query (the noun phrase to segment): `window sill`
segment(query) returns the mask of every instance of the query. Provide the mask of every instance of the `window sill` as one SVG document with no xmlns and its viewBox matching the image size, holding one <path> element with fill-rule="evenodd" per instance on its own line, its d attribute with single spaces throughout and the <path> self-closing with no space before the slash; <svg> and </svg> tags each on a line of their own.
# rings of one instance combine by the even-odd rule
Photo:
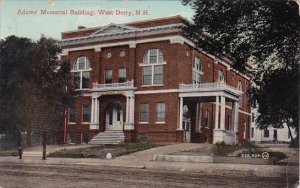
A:
<svg viewBox="0 0 300 188">
<path fill-rule="evenodd" d="M 155 122 L 155 124 L 166 124 L 166 122 Z"/>
<path fill-rule="evenodd" d="M 83 89 L 74 89 L 74 91 L 88 91 L 92 88 L 85 88 Z"/>
<path fill-rule="evenodd" d="M 156 85 L 143 85 L 140 87 L 160 87 L 165 86 L 163 84 L 160 84 Z"/>
<path fill-rule="evenodd" d="M 90 124 L 90 122 L 82 122 L 82 124 Z"/>
<path fill-rule="evenodd" d="M 139 122 L 139 124 L 145 124 L 143 125 L 148 124 L 149 124 L 149 122 Z"/>
<path fill-rule="evenodd" d="M 78 72 L 85 72 L 92 71 L 92 69 L 90 68 L 88 69 L 74 69 L 70 70 L 71 73 Z"/>
<path fill-rule="evenodd" d="M 167 64 L 168 63 L 164 61 L 165 62 L 148 63 L 139 63 L 140 68 L 141 67 L 148 66 L 163 65 Z"/>
<path fill-rule="evenodd" d="M 68 122 L 68 124 L 76 125 L 75 124 L 77 123 L 75 122 Z"/>
</svg>

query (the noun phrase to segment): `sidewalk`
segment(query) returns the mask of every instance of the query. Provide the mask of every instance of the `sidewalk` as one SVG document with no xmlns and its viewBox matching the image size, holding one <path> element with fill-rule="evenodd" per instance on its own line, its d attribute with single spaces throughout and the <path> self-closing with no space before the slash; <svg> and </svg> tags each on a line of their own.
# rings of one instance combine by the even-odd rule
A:
<svg viewBox="0 0 300 188">
<path fill-rule="evenodd" d="M 299 177 L 299 166 L 285 166 L 238 164 L 203 163 L 175 162 L 159 162 L 151 160 L 155 154 L 166 154 L 186 150 L 194 149 L 202 147 L 207 147 L 207 144 L 199 144 L 182 143 L 178 144 L 175 144 L 159 147 L 154 148 L 147 150 L 134 153 L 124 156 L 118 157 L 114 159 L 109 160 L 97 159 L 91 159 L 59 158 L 47 158 L 47 160 L 43 161 L 41 156 L 24 156 L 22 160 L 20 160 L 16 157 L 0 157 L 0 164 L 9 162 L 18 163 L 38 164 L 53 165 L 83 165 L 96 166 L 100 165 L 111 166 L 115 166 L 146 169 L 150 169 L 167 171 L 190 172 L 212 174 L 219 174 L 246 175 L 250 176 L 253 175 L 261 177 Z"/>
</svg>

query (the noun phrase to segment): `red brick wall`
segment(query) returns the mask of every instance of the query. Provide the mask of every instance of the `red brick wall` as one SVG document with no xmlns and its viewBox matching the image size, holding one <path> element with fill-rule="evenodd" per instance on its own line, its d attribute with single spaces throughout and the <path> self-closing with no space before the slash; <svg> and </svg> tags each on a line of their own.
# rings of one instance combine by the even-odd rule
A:
<svg viewBox="0 0 300 188">
<path fill-rule="evenodd" d="M 178 93 L 170 93 L 167 94 L 136 95 L 135 100 L 136 98 L 135 109 L 135 129 L 138 135 L 141 134 L 146 134 L 148 141 L 153 142 L 157 141 L 164 142 L 174 142 L 177 140 L 177 136 L 176 129 L 177 131 L 178 102 Z M 160 102 L 165 103 L 165 123 L 161 124 L 156 124 L 156 104 Z M 149 104 L 149 122 L 146 124 L 140 124 L 140 104 L 145 103 Z"/>
<path fill-rule="evenodd" d="M 86 56 L 90 61 L 92 70 L 91 72 L 90 87 L 92 87 L 92 82 L 104 83 L 105 70 L 110 69 L 113 71 L 113 82 L 118 82 L 118 70 L 121 68 L 126 68 L 127 80 L 133 80 L 138 91 L 145 91 L 165 89 L 177 89 L 180 83 L 184 83 L 188 84 L 192 83 L 192 69 L 195 57 L 200 57 L 202 64 L 202 68 L 203 74 L 201 79 L 202 83 L 208 83 L 217 82 L 219 70 L 224 70 L 226 83 L 237 88 L 238 81 L 242 81 L 243 85 L 243 106 L 240 110 L 250 113 L 250 108 L 247 94 L 249 87 L 249 81 L 221 64 L 216 64 L 212 58 L 191 48 L 185 44 L 170 44 L 170 41 L 159 41 L 161 42 L 141 43 L 136 45 L 136 48 L 131 48 L 127 45 L 114 47 L 106 47 L 97 52 L 93 49 L 80 51 L 70 52 L 67 56 L 63 56 L 62 61 L 66 60 L 72 63 L 78 56 Z M 135 131 L 125 131 L 126 142 L 131 141 L 138 141 L 140 137 L 145 133 L 149 142 L 179 142 L 183 141 L 183 135 L 182 131 L 177 131 L 178 121 L 178 93 L 162 93 L 158 94 L 139 94 L 135 96 Z M 166 64 L 164 65 L 164 82 L 163 86 L 142 86 L 142 68 L 139 64 L 143 63 L 143 58 L 147 51 L 153 48 L 161 49 L 163 53 Z M 199 142 L 207 141 L 212 142 L 213 134 L 215 109 L 214 104 L 210 102 L 205 102 L 202 107 L 202 125 L 204 125 L 205 111 L 209 109 L 211 127 L 201 129 L 202 133 L 198 133 L 196 129 L 196 120 L 194 115 L 192 119 L 192 141 Z M 109 96 L 100 96 L 100 131 L 105 131 L 105 108 L 111 102 L 117 102 L 121 104 L 123 108 L 123 119 L 125 123 L 126 111 L 126 97 L 119 95 L 113 95 Z M 81 124 L 82 104 L 91 102 L 91 97 L 79 97 L 76 103 L 78 119 L 76 125 L 70 124 L 67 126 L 68 132 L 72 131 L 76 133 L 78 140 L 81 136 L 81 133 L 89 130 L 89 125 Z M 179 17 L 175 17 L 171 19 L 165 19 L 146 22 L 136 22 L 128 25 L 141 28 L 173 23 L 186 23 Z M 156 102 L 164 102 L 166 105 L 166 120 L 165 124 L 155 124 L 156 112 Z M 148 125 L 139 123 L 139 109 L 141 103 L 148 103 L 150 112 L 150 120 Z M 239 113 L 239 140 L 243 140 L 244 121 L 247 121 L 247 129 L 249 130 L 250 123 L 248 123 L 250 116 L 244 113 Z M 88 35 L 100 28 L 90 29 L 84 29 L 77 32 L 63 33 L 62 39 Z M 225 125 L 228 129 L 227 116 L 229 115 L 231 124 L 231 109 L 226 109 L 226 121 Z M 148 38 L 168 36 L 172 34 L 160 34 L 140 38 Z M 124 50 L 126 53 L 125 57 L 120 57 L 120 52 Z M 107 58 L 107 52 L 112 52 L 112 58 Z M 85 44 L 83 45 L 75 45 L 71 47 L 87 46 L 92 44 Z M 129 39 L 116 40 L 118 39 L 109 42 L 118 42 L 127 40 Z M 195 106 L 192 105 L 191 109 L 195 116 Z M 89 131 L 91 135 L 95 135 L 98 131 Z M 230 101 L 225 104 L 231 106 Z M 249 133 L 247 130 L 247 138 L 249 138 Z M 213 102 L 215 97 L 211 97 Z M 104 42 L 92 43 L 99 44 Z"/>
</svg>

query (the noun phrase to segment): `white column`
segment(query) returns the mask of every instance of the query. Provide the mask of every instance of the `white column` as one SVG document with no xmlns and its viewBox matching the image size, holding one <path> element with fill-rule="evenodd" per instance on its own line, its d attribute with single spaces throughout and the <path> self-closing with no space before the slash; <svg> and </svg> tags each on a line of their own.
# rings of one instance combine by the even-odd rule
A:
<svg viewBox="0 0 300 188">
<path fill-rule="evenodd" d="M 130 106 L 129 98 L 130 97 L 126 96 L 126 123 L 129 123 L 129 118 L 130 108 L 129 104 Z"/>
<path fill-rule="evenodd" d="M 130 106 L 130 115 L 131 113 L 130 117 L 131 115 L 130 122 L 132 124 L 134 124 L 134 120 L 135 106 L 135 97 L 133 96 L 131 97 Z"/>
<path fill-rule="evenodd" d="M 238 131 L 238 120 L 239 116 L 238 118 L 239 112 L 239 102 L 238 101 L 234 101 L 233 112 L 234 110 L 234 118 L 233 122 L 235 123 L 233 123 L 234 127 L 234 132 L 237 133 Z"/>
<path fill-rule="evenodd" d="M 180 110 L 179 117 L 179 125 L 178 130 L 183 130 L 183 124 L 182 126 L 183 116 L 183 97 L 180 97 L 180 101 L 179 110 Z"/>
<path fill-rule="evenodd" d="M 199 132 L 201 132 L 202 124 L 202 118 L 203 114 L 202 111 L 203 113 L 202 108 L 202 104 L 200 101 L 198 104 L 197 102 L 197 107 L 198 119 L 197 120 L 198 124 L 198 128 Z"/>
<path fill-rule="evenodd" d="M 218 128 L 219 126 L 219 96 L 216 96 L 216 100 L 215 111 L 215 128 L 213 129 L 220 129 Z"/>
<path fill-rule="evenodd" d="M 100 109 L 99 111 L 100 105 L 100 103 L 98 98 L 95 99 L 96 103 L 95 101 L 96 105 L 96 108 L 95 113 L 96 111 L 95 118 L 95 123 L 98 124 L 99 124 L 99 113 Z"/>
<path fill-rule="evenodd" d="M 94 123 L 94 119 L 95 109 L 95 103 L 94 98 L 92 98 L 91 111 L 91 124 Z"/>
<path fill-rule="evenodd" d="M 225 96 L 221 96 L 221 106 L 220 121 L 220 129 L 225 129 Z"/>
</svg>

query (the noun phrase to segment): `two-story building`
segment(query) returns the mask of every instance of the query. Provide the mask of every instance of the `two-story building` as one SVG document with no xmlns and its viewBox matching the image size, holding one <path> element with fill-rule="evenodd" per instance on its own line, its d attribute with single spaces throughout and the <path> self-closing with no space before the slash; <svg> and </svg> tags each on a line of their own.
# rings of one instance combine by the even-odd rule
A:
<svg viewBox="0 0 300 188">
<path fill-rule="evenodd" d="M 193 42 L 183 35 L 182 28 L 189 24 L 185 19 L 179 16 L 120 24 L 110 24 L 106 26 L 91 28 L 78 27 L 79 30 L 62 32 L 62 43 L 63 50 L 62 59 L 71 63 L 71 80 L 75 88 L 81 92 L 81 96 L 77 97 L 73 104 L 68 111 L 68 117 L 61 131 L 61 142 L 69 141 L 79 143 L 83 141 L 89 141 L 93 143 L 107 143 L 148 141 L 149 142 L 205 142 L 214 143 L 224 141 L 228 143 L 235 143 L 249 138 L 251 115 L 247 92 L 249 88 L 250 78 L 233 69 L 230 61 L 222 60 L 204 52 L 198 51 Z"/>
</svg>

